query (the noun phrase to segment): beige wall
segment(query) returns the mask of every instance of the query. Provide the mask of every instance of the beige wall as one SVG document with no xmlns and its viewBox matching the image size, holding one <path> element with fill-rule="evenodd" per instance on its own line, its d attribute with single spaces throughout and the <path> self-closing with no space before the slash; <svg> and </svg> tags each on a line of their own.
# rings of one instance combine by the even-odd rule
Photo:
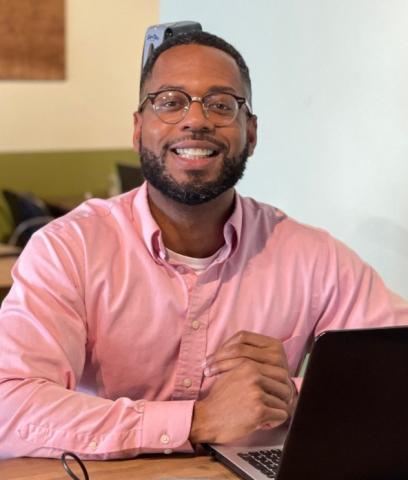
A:
<svg viewBox="0 0 408 480">
<path fill-rule="evenodd" d="M 0 82 L 0 152 L 70 149 L 124 148 L 131 147 L 132 113 L 137 105 L 141 55 L 146 27 L 158 23 L 159 0 L 66 0 L 66 45 L 67 77 L 65 81 Z"/>
</svg>

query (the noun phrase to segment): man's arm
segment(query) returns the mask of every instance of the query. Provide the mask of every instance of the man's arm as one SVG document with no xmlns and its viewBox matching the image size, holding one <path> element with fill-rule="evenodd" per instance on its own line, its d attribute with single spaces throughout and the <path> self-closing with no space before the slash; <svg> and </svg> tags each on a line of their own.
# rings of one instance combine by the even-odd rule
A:
<svg viewBox="0 0 408 480">
<path fill-rule="evenodd" d="M 290 378 L 286 356 L 281 342 L 265 336 L 248 332 L 239 332 L 207 358 L 205 374 L 209 376 L 216 376 L 216 381 L 209 395 L 195 406 L 191 439 L 206 437 L 220 441 L 234 440 L 253 431 L 261 426 L 276 427 L 292 414 L 297 400 L 297 390 L 301 384 L 301 378 Z M 310 272 L 314 275 L 304 277 L 306 291 L 310 291 L 313 296 L 314 311 L 306 318 L 299 318 L 298 322 L 304 337 L 293 354 L 304 353 L 306 345 L 310 338 L 326 330 L 352 328 L 376 327 L 408 324 L 408 306 L 406 302 L 387 289 L 379 275 L 353 252 L 341 243 L 328 236 L 327 248 L 322 248 L 316 263 L 319 267 Z M 263 376 L 269 377 L 286 389 L 286 397 L 279 396 L 280 390 L 268 391 L 260 379 Z M 224 417 L 235 419 L 226 433 L 222 428 Z M 211 424 L 211 432 L 204 432 L 199 428 L 202 424 L 207 427 Z M 253 397 L 246 398 L 246 392 L 255 392 Z M 232 388 L 231 382 L 238 382 L 237 388 Z M 253 376 L 253 385 L 247 376 Z M 214 405 L 214 399 L 218 399 L 218 405 Z M 213 395 L 214 388 L 219 395 Z M 263 366 L 276 367 L 267 369 Z M 279 398 L 284 404 L 278 403 Z"/>
<path fill-rule="evenodd" d="M 256 429 L 277 427 L 288 419 L 292 413 L 296 398 L 296 390 L 290 377 L 286 356 L 281 342 L 266 336 L 251 332 L 241 331 L 231 337 L 213 354 L 208 357 L 204 373 L 208 376 L 219 375 L 207 397 L 200 401 L 196 402 L 190 438 L 192 443 L 203 442 L 223 443 L 235 440 L 251 433 Z"/>
<path fill-rule="evenodd" d="M 126 398 L 113 400 L 89 395 L 75 391 L 85 364 L 87 336 L 86 305 L 84 299 L 82 274 L 80 270 L 81 262 L 74 258 L 67 242 L 49 232 L 35 235 L 24 251 L 13 272 L 15 284 L 3 304 L 0 315 L 0 457 L 23 456 L 36 456 L 57 457 L 65 450 L 70 450 L 86 458 L 98 459 L 128 457 L 143 452 L 160 452 L 172 450 L 192 450 L 188 441 L 194 401 L 157 402 Z"/>
</svg>

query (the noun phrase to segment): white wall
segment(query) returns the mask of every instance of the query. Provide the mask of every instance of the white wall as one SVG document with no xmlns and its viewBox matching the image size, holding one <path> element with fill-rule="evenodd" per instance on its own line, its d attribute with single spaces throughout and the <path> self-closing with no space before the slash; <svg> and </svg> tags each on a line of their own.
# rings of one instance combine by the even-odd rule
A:
<svg viewBox="0 0 408 480">
<path fill-rule="evenodd" d="M 132 114 L 137 105 L 141 55 L 146 27 L 158 22 L 158 0 L 66 0 L 66 48 L 67 78 L 63 81 L 0 81 L 0 152 L 70 149 L 131 148 Z"/>
<path fill-rule="evenodd" d="M 408 2 L 403 0 L 219 0 L 160 0 L 160 21 L 199 20 L 204 29 L 224 37 L 236 46 L 246 58 L 252 73 L 255 111 L 259 118 L 259 141 L 257 150 L 239 187 L 240 192 L 278 206 L 297 219 L 327 229 L 353 248 L 379 271 L 391 288 L 408 298 Z"/>
</svg>

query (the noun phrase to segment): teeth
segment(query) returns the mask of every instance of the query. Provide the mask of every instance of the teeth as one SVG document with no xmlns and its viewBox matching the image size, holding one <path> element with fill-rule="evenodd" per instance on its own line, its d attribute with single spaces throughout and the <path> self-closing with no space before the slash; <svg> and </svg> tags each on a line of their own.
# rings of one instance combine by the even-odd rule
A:
<svg viewBox="0 0 408 480">
<path fill-rule="evenodd" d="M 177 154 L 178 155 L 188 159 L 201 158 L 209 156 L 213 154 L 214 150 L 209 149 L 193 148 L 181 148 L 175 150 Z"/>
</svg>

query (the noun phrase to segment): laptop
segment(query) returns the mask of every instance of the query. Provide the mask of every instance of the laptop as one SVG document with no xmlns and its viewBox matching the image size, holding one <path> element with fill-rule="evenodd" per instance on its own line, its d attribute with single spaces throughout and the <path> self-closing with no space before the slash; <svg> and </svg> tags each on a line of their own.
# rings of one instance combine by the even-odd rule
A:
<svg viewBox="0 0 408 480">
<path fill-rule="evenodd" d="M 233 444 L 223 445 L 205 445 L 212 455 L 244 479 L 251 480 L 393 480 L 408 479 L 408 327 L 390 327 L 385 328 L 331 331 L 323 333 L 314 342 L 295 412 L 287 432 L 282 427 L 268 431 L 258 431 L 249 437 Z"/>
</svg>

